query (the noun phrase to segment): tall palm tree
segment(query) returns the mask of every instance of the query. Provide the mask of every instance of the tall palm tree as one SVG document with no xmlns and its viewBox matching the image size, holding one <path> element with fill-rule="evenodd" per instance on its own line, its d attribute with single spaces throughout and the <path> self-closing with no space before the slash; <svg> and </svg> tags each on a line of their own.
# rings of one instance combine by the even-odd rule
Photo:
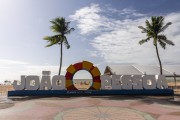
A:
<svg viewBox="0 0 180 120">
<path fill-rule="evenodd" d="M 138 26 L 142 31 L 142 33 L 146 33 L 147 38 L 146 39 L 142 39 L 139 43 L 141 45 L 146 42 L 148 42 L 151 38 L 153 41 L 153 43 L 156 49 L 156 52 L 158 59 L 160 67 L 160 73 L 162 76 L 162 65 L 159 54 L 158 50 L 158 46 L 157 44 L 158 42 L 160 46 L 164 49 L 166 48 L 166 44 L 171 45 L 175 46 L 174 45 L 174 43 L 172 41 L 168 40 L 166 36 L 163 33 L 167 27 L 173 23 L 169 22 L 164 25 L 164 17 L 162 16 L 153 16 L 152 18 L 151 16 L 151 21 L 146 20 L 145 24 L 146 26 L 147 27 Z"/>
<path fill-rule="evenodd" d="M 66 18 L 60 17 L 60 18 L 58 17 L 49 22 L 53 23 L 52 24 L 52 26 L 50 27 L 52 31 L 56 33 L 55 35 L 51 36 L 47 36 L 42 39 L 47 40 L 48 44 L 49 43 L 46 47 L 49 47 L 55 45 L 59 45 L 60 47 L 60 65 L 58 75 L 62 74 L 61 73 L 62 62 L 63 48 L 63 42 L 67 49 L 71 48 L 70 47 L 70 46 L 67 40 L 66 35 L 71 33 L 71 32 L 75 30 L 74 28 L 70 28 L 69 26 L 70 22 L 68 22 L 64 19 Z"/>
</svg>

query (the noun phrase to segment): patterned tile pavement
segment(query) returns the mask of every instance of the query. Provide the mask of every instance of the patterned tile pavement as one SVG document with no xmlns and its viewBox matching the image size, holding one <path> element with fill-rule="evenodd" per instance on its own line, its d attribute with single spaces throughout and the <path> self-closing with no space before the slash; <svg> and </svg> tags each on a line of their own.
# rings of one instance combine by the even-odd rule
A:
<svg viewBox="0 0 180 120">
<path fill-rule="evenodd" d="M 0 96 L 0 120 L 19 120 L 23 119 L 24 120 L 180 120 L 180 106 L 179 102 L 171 102 L 171 97 L 140 97 L 134 96 L 130 97 L 126 96 L 111 96 L 97 97 L 99 96 L 89 97 L 60 97 L 38 98 L 33 98 L 29 97 L 25 98 L 14 98 L 10 100 L 5 97 Z M 1 109 L 1 104 L 10 104 L 14 103 L 14 106 Z M 2 101 L 8 101 L 6 102 L 1 102 Z"/>
<path fill-rule="evenodd" d="M 100 107 L 96 106 L 98 107 L 92 107 L 78 108 L 69 110 L 64 112 L 60 112 L 56 117 L 55 115 L 55 120 L 82 120 L 86 119 L 91 120 L 144 120 L 149 119 L 154 120 L 151 116 L 145 113 L 130 109 L 118 107 Z"/>
</svg>

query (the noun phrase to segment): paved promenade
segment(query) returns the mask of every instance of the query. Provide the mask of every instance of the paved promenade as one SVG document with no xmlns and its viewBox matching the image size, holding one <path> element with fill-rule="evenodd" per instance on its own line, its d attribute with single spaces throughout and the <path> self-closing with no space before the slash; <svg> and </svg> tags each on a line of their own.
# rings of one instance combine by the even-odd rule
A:
<svg viewBox="0 0 180 120">
<path fill-rule="evenodd" d="M 10 100 L 5 97 L 0 96 L 0 120 L 22 120 L 20 119 L 29 120 L 180 120 L 180 102 L 172 101 L 174 97 L 140 97 L 134 96 L 130 97 L 126 96 L 106 96 L 98 97 L 94 96 L 88 97 L 61 97 L 39 98 L 26 97 L 22 98 L 14 98 Z"/>
</svg>

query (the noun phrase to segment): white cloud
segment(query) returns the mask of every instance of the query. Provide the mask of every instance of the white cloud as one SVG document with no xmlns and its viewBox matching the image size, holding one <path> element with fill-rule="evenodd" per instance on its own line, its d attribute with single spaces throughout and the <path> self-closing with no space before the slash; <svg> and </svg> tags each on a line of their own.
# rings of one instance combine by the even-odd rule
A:
<svg viewBox="0 0 180 120">
<path fill-rule="evenodd" d="M 164 58 L 162 58 L 166 63 L 173 64 L 180 64 L 180 56 L 179 58 L 180 52 L 180 30 L 179 32 L 180 24 L 180 12 L 176 12 L 178 13 L 171 13 L 167 15 L 166 16 L 165 21 L 168 22 L 172 22 L 172 25 L 167 28 L 167 30 L 163 33 L 167 35 L 168 39 L 173 41 L 175 44 L 175 46 L 174 47 L 168 46 L 167 45 L 167 49 L 164 51 L 162 52 L 164 53 L 162 57 Z"/>
<path fill-rule="evenodd" d="M 25 66 L 25 71 L 21 71 L 21 75 L 22 74 L 26 75 L 33 74 L 31 75 L 36 74 L 34 75 L 38 74 L 36 75 L 42 75 L 42 71 L 51 71 L 51 75 L 57 75 L 58 74 L 59 66 L 47 65 L 27 65 L 29 66 Z M 67 66 L 63 66 L 61 69 L 61 74 L 63 74 L 64 75 L 66 71 Z"/>
<path fill-rule="evenodd" d="M 109 8 L 107 9 L 114 13 L 116 13 L 120 16 L 124 15 L 126 18 L 131 17 L 138 17 L 145 16 L 145 14 L 139 13 L 135 10 L 133 9 L 127 8 L 123 8 L 125 9 L 120 10 L 113 8 Z"/>
<path fill-rule="evenodd" d="M 12 60 L 4 59 L 0 59 L 0 65 L 9 64 L 7 65 L 11 64 L 22 65 L 29 64 L 27 62 L 19 61 Z"/>
<path fill-rule="evenodd" d="M 99 52 L 97 51 L 88 51 L 90 55 L 90 56 L 94 57 L 98 57 L 99 56 Z"/>
<path fill-rule="evenodd" d="M 37 75 L 42 76 L 42 71 L 51 71 L 51 76 L 56 75 L 58 74 L 59 66 L 49 65 L 34 65 L 26 62 L 13 60 L 5 59 L 0 59 L 0 83 L 1 83 L 5 80 L 18 80 L 20 79 L 20 75 Z M 67 72 L 66 71 L 67 66 L 63 66 L 61 70 L 61 74 L 63 75 Z"/>
<path fill-rule="evenodd" d="M 6 80 L 10 80 L 12 81 L 16 80 L 20 80 L 20 76 L 23 75 L 37 75 L 41 77 L 42 75 L 42 71 L 51 71 L 51 77 L 58 74 L 59 68 L 59 66 L 57 65 L 51 65 L 47 63 L 44 65 L 36 65 L 29 63 L 21 61 L 18 61 L 6 59 L 0 59 L 0 83 L 2 83 Z M 76 78 L 88 78 L 89 76 L 89 72 L 81 70 L 83 71 L 78 74 L 77 76 L 76 74 Z M 65 75 L 66 73 L 66 68 L 67 70 L 68 66 L 62 66 L 61 71 L 61 75 Z M 95 66 L 99 66 L 99 64 L 94 64 Z"/>
<path fill-rule="evenodd" d="M 104 21 L 102 16 L 98 14 L 102 11 L 101 10 L 98 4 L 91 4 L 91 6 L 88 6 L 76 11 L 75 14 L 70 16 L 70 19 L 71 17 L 72 21 L 76 21 L 78 22 L 78 26 L 77 26 L 80 30 L 81 34 L 87 34 L 97 30 L 97 29 L 103 25 L 102 22 Z"/>
<path fill-rule="evenodd" d="M 100 56 L 104 58 L 105 62 L 114 63 L 127 63 L 150 64 L 158 64 L 157 58 L 156 56 L 155 49 L 151 41 L 140 46 L 138 43 L 138 41 L 146 37 L 144 33 L 143 35 L 138 27 L 140 25 L 145 26 L 145 20 L 150 18 L 150 16 L 140 13 L 135 10 L 127 9 L 118 10 L 113 8 L 102 9 L 101 5 L 93 4 L 89 6 L 76 11 L 74 15 L 70 16 L 73 20 L 77 21 L 77 25 L 82 35 L 88 35 L 89 32 L 93 33 L 97 33 L 91 42 L 91 45 L 96 49 L 91 52 L 92 57 L 96 57 Z M 176 45 L 175 47 L 169 47 L 165 51 L 160 48 L 160 54 L 163 63 L 180 63 L 180 58 L 176 55 L 180 54 L 180 40 L 179 42 L 180 34 L 179 30 L 180 24 L 180 13 L 172 13 L 165 16 L 166 20 L 174 23 L 170 28 L 166 30 L 167 37 L 174 41 Z M 109 10 L 113 16 L 114 14 L 114 17 L 109 18 Z M 93 21 L 92 25 L 91 23 L 87 21 Z M 116 16 L 117 12 L 119 16 Z M 90 15 L 88 14 L 90 11 Z"/>
</svg>

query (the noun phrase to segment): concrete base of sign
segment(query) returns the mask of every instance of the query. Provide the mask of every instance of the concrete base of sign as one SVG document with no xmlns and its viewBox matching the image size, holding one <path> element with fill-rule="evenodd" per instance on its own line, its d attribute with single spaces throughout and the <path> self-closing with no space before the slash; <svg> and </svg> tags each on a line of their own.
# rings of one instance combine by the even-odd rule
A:
<svg viewBox="0 0 180 120">
<path fill-rule="evenodd" d="M 81 95 L 102 95 L 100 96 L 105 95 L 173 95 L 174 93 L 175 92 L 171 89 L 154 89 L 152 90 L 36 90 L 38 91 L 34 90 L 26 90 L 8 91 L 8 96 L 51 96 L 68 95 L 72 95 L 76 96 Z"/>
</svg>

